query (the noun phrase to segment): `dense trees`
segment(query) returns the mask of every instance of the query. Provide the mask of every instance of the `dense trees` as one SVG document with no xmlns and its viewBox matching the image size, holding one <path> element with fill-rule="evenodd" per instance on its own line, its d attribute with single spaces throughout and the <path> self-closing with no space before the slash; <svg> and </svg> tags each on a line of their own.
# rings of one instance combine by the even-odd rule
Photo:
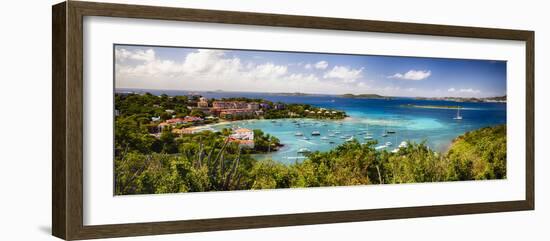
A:
<svg viewBox="0 0 550 241">
<path fill-rule="evenodd" d="M 397 153 L 374 150 L 375 141 L 363 144 L 356 141 L 348 142 L 326 152 L 312 152 L 303 162 L 287 165 L 271 160 L 255 160 L 235 144 L 225 141 L 229 131 L 200 133 L 173 139 L 168 135 L 158 140 L 162 145 L 158 152 L 144 151 L 148 145 L 154 146 L 159 144 L 142 134 L 132 135 L 121 132 L 128 140 L 121 142 L 117 140 L 116 171 L 116 194 L 160 193 L 282 188 L 379 184 L 452 181 L 506 178 L 506 127 L 502 125 L 469 132 L 457 138 L 447 153 L 443 154 L 431 151 L 424 143 L 411 143 Z M 166 147 L 167 143 L 175 143 L 178 149 L 176 153 L 170 154 L 171 149 Z M 140 129 L 134 125 L 120 127 L 127 131 Z M 273 138 L 257 131 L 255 132 L 266 141 Z"/>
<path fill-rule="evenodd" d="M 506 125 L 500 125 L 492 128 L 489 127 L 466 133 L 464 135 L 457 137 L 454 141 L 452 148 L 448 151 L 447 156 L 454 166 L 456 171 L 453 175 L 453 180 L 474 179 L 499 179 L 506 178 Z"/>
</svg>

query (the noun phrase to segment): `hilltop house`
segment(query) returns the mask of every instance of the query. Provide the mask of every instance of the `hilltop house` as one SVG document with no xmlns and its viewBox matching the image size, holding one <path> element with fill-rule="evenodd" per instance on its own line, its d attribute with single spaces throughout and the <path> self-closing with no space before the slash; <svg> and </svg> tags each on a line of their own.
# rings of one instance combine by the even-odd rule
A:
<svg viewBox="0 0 550 241">
<path fill-rule="evenodd" d="M 199 100 L 198 104 L 197 102 L 197 107 L 202 108 L 208 108 L 208 102 L 207 98 L 203 97 L 202 96 Z"/>
<path fill-rule="evenodd" d="M 183 124 L 195 123 L 200 122 L 204 120 L 203 118 L 190 116 L 186 116 L 185 118 L 173 118 L 160 123 L 159 125 L 158 123 L 157 129 L 158 131 L 162 131 L 165 128 L 169 126 L 174 126 L 178 125 Z"/>
<path fill-rule="evenodd" d="M 214 101 L 212 104 L 211 113 L 216 115 L 222 118 L 229 119 L 243 117 L 250 117 L 256 115 L 262 114 L 262 112 L 258 112 L 260 109 L 260 104 L 256 102 L 233 101 Z"/>
</svg>

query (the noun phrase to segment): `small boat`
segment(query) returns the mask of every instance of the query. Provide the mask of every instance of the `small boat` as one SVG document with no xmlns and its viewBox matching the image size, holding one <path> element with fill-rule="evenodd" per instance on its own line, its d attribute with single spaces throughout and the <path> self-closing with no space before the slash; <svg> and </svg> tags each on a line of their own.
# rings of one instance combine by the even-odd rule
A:
<svg viewBox="0 0 550 241">
<path fill-rule="evenodd" d="M 397 132 L 392 130 L 387 130 L 386 133 L 389 134 L 394 134 Z"/>
<path fill-rule="evenodd" d="M 400 148 L 404 148 L 407 147 L 408 143 L 406 141 L 402 141 L 399 145 L 398 147 Z"/>
<path fill-rule="evenodd" d="M 366 140 L 371 140 L 374 138 L 370 135 L 365 135 L 364 138 Z"/>
<path fill-rule="evenodd" d="M 334 144 L 336 142 L 332 140 L 328 142 L 331 144 Z"/>
<path fill-rule="evenodd" d="M 390 142 L 386 142 L 385 145 L 387 146 L 391 146 L 394 145 Z"/>
<path fill-rule="evenodd" d="M 311 135 L 314 136 L 319 136 L 320 134 L 320 132 L 318 131 L 312 131 Z"/>
<path fill-rule="evenodd" d="M 311 152 L 311 150 L 307 148 L 300 148 L 297 152 L 297 153 L 302 154 L 312 153 Z"/>
<path fill-rule="evenodd" d="M 386 145 L 379 145 L 381 146 L 377 146 L 376 145 L 375 150 L 379 150 L 383 149 L 387 147 Z"/>
<path fill-rule="evenodd" d="M 339 131 L 335 131 L 334 134 L 341 134 L 341 132 Z"/>
<path fill-rule="evenodd" d="M 396 148 L 392 150 L 391 153 L 397 153 L 399 150 L 399 148 Z"/>
<path fill-rule="evenodd" d="M 389 135 L 385 133 L 384 132 L 381 136 L 383 137 L 387 137 Z"/>
<path fill-rule="evenodd" d="M 274 120 L 272 120 L 271 123 L 276 123 L 276 121 Z"/>
<path fill-rule="evenodd" d="M 331 137 L 335 137 L 335 134 L 333 133 L 329 133 L 329 135 L 327 136 Z"/>
<path fill-rule="evenodd" d="M 460 114 L 460 106 L 458 106 L 457 111 L 457 115 L 452 119 L 457 120 L 462 120 L 463 118 Z"/>
<path fill-rule="evenodd" d="M 329 138 L 325 136 L 321 137 L 321 140 L 328 140 Z"/>
<path fill-rule="evenodd" d="M 298 136 L 303 136 L 303 133 L 299 132 L 295 132 L 295 134 L 293 135 Z"/>
<path fill-rule="evenodd" d="M 310 138 L 306 136 L 304 136 L 303 139 L 306 140 L 310 140 Z"/>
<path fill-rule="evenodd" d="M 350 138 L 346 139 L 346 142 L 350 142 L 354 140 L 355 139 L 352 135 Z"/>
</svg>

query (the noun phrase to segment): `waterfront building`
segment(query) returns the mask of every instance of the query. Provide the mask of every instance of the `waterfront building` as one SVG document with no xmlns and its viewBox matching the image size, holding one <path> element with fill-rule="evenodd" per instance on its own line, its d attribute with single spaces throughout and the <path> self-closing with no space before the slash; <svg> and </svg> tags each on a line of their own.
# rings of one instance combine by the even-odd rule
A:
<svg viewBox="0 0 550 241">
<path fill-rule="evenodd" d="M 249 103 L 248 104 L 248 109 L 253 110 L 258 110 L 260 107 L 259 103 L 253 102 Z"/>
<path fill-rule="evenodd" d="M 229 141 L 231 142 L 238 143 L 240 147 L 253 148 L 254 148 L 254 133 L 252 130 L 245 128 L 238 128 L 232 131 L 234 132 L 229 136 Z"/>
</svg>

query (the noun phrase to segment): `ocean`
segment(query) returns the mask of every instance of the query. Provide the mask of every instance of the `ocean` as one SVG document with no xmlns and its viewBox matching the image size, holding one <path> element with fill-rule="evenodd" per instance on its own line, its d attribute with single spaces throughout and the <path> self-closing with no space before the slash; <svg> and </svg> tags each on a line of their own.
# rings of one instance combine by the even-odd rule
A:
<svg viewBox="0 0 550 241">
<path fill-rule="evenodd" d="M 219 130 L 224 128 L 237 126 L 252 129 L 260 129 L 279 138 L 284 147 L 278 151 L 267 154 L 255 155 L 257 159 L 269 158 L 285 163 L 291 163 L 305 159 L 304 155 L 298 150 L 327 151 L 350 139 L 355 139 L 361 142 L 366 142 L 365 132 L 378 142 L 377 146 L 392 142 L 384 149 L 391 151 L 404 141 L 417 143 L 424 142 L 434 151 L 445 152 L 454 138 L 468 131 L 478 129 L 483 127 L 506 123 L 506 103 L 486 103 L 460 102 L 436 100 L 420 100 L 413 98 L 399 97 L 388 100 L 384 99 L 368 99 L 348 98 L 326 95 L 312 95 L 292 96 L 280 94 L 237 92 L 192 92 L 208 98 L 236 97 L 259 98 L 275 102 L 310 104 L 314 106 L 345 111 L 350 117 L 342 120 L 287 119 L 269 120 L 250 120 L 238 121 L 225 124 L 214 125 L 213 128 Z M 117 89 L 117 92 L 149 92 L 156 95 L 165 94 L 172 96 L 179 95 L 188 95 L 190 91 Z M 406 105 L 427 106 L 461 106 L 460 114 L 463 118 L 459 120 L 452 119 L 457 115 L 457 109 L 435 108 L 414 108 Z M 313 131 L 317 131 L 321 134 L 317 136 L 310 135 Z M 383 136 L 386 131 L 392 131 L 396 133 Z M 296 136 L 297 132 L 301 132 L 304 136 Z"/>
</svg>

